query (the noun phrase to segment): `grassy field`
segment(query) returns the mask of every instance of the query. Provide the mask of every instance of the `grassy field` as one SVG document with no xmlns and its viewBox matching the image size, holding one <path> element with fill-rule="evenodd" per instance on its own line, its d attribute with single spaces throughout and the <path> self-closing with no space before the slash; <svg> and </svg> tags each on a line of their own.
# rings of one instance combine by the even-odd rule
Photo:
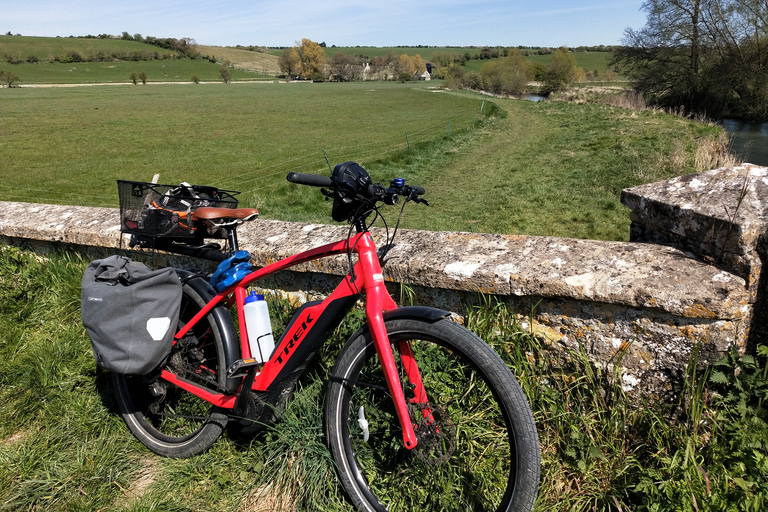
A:
<svg viewBox="0 0 768 512">
<path fill-rule="evenodd" d="M 177 52 L 138 42 L 109 39 L 60 38 L 11 36 L 0 36 L 0 69 L 14 73 L 21 79 L 20 85 L 38 84 L 129 83 L 131 73 L 146 73 L 148 82 L 190 82 L 195 75 L 202 81 L 221 81 L 219 70 L 221 65 L 202 59 L 177 59 Z M 199 47 L 202 55 L 216 57 L 219 61 L 228 60 L 236 67 L 231 72 L 233 81 L 272 78 L 278 72 L 277 59 L 271 56 L 242 50 L 221 49 L 217 52 L 215 47 Z M 109 55 L 115 52 L 125 55 L 135 52 L 159 54 L 159 60 L 98 60 L 86 62 L 64 62 L 68 53 L 75 51 L 85 59 L 102 52 Z M 8 56 L 12 56 L 21 62 L 10 65 Z M 29 56 L 34 56 L 38 62 L 28 62 Z M 61 62 L 53 61 L 54 57 L 62 58 Z"/>
<path fill-rule="evenodd" d="M 175 60 L 127 61 L 64 63 L 28 63 L 12 64 L 0 63 L 0 70 L 7 70 L 17 75 L 22 80 L 15 85 L 50 84 L 88 84 L 111 83 L 131 83 L 131 73 L 146 73 L 148 83 L 157 82 L 191 82 L 194 75 L 201 81 L 222 81 L 219 71 L 222 66 L 200 59 Z M 275 76 L 266 76 L 262 74 L 235 69 L 230 69 L 232 81 L 273 80 Z"/>
<path fill-rule="evenodd" d="M 470 125 L 472 116 L 478 121 L 482 99 L 443 94 L 401 84 L 321 84 L 300 83 L 294 84 L 235 84 L 19 89 L 2 89 L 2 175 L 15 176 L 13 184 L 3 183 L 2 196 L 9 199 L 103 205 L 116 205 L 115 178 L 149 180 L 154 173 L 160 173 L 164 182 L 197 181 L 243 190 L 245 203 L 260 205 L 259 195 L 269 195 L 290 170 L 321 171 L 326 166 L 323 149 L 333 163 L 355 158 L 366 163 L 407 146 L 406 131 L 412 145 L 446 135 L 450 121 L 455 132 Z"/>
<path fill-rule="evenodd" d="M 124 53 L 139 52 L 159 53 L 160 58 L 176 58 L 178 52 L 143 43 L 118 39 L 93 39 L 87 38 L 16 36 L 0 35 L 0 55 L 3 61 L 7 60 L 8 55 L 26 61 L 31 54 L 41 62 L 47 62 L 55 57 L 63 58 L 72 50 L 79 52 L 84 57 L 100 52 L 110 54 L 115 51 Z"/>
<path fill-rule="evenodd" d="M 204 46 L 201 45 L 197 47 L 201 55 L 208 57 L 217 62 L 229 61 L 235 68 L 265 75 L 276 75 L 280 74 L 278 62 L 278 58 L 268 53 L 263 53 L 234 48 L 226 47 Z"/>
<path fill-rule="evenodd" d="M 265 218 L 329 223 L 328 207 L 316 190 L 287 184 L 284 179 L 288 171 L 328 173 L 323 151 L 332 164 L 350 160 L 362 162 L 377 182 L 399 176 L 426 187 L 433 206 L 405 219 L 406 227 L 619 240 L 628 238 L 629 216 L 618 200 L 622 188 L 716 166 L 701 155 L 702 150 L 724 142 L 722 129 L 667 115 L 600 105 L 492 99 L 473 93 L 435 91 L 429 82 L 412 84 L 382 83 L 320 84 L 234 84 L 24 89 L 2 89 L 0 172 L 9 178 L 0 183 L 0 195 L 6 200 L 116 206 L 115 179 L 148 180 L 157 172 L 164 183 L 194 182 L 242 191 L 241 204 L 260 208 Z"/>
<path fill-rule="evenodd" d="M 46 256 L 0 246 L 0 413 L 0 509 L 12 511 L 167 511 L 171 512 L 236 511 L 351 511 L 341 491 L 323 434 L 322 410 L 326 375 L 339 347 L 356 327 L 355 315 L 331 336 L 298 384 L 296 394 L 278 424 L 252 440 L 240 440 L 224 435 L 204 454 L 182 461 L 155 456 L 133 438 L 118 413 L 108 373 L 96 368 L 88 339 L 80 322 L 80 280 L 87 261 L 73 254 Z M 664 405 L 658 402 L 636 405 L 622 391 L 620 377 L 589 365 L 582 353 L 574 352 L 570 368 L 560 368 L 542 343 L 520 328 L 513 313 L 501 304 L 490 301 L 468 311 L 468 326 L 491 344 L 513 370 L 530 401 L 539 432 L 542 454 L 542 477 L 536 512 L 598 512 L 761 511 L 768 503 L 768 415 L 764 406 L 768 366 L 765 347 L 758 357 L 731 358 L 712 369 L 713 380 L 690 371 L 680 403 Z M 293 312 L 285 304 L 270 304 L 276 333 Z M 412 482 L 426 487 L 430 482 Z"/>
</svg>

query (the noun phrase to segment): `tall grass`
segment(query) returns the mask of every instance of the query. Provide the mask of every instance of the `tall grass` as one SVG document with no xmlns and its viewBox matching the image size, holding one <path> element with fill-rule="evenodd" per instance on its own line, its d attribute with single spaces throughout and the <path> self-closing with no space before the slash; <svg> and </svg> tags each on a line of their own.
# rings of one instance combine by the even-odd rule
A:
<svg viewBox="0 0 768 512">
<path fill-rule="evenodd" d="M 470 312 L 467 325 L 482 335 L 505 358 L 516 374 L 532 405 L 542 447 L 542 483 L 536 510 L 541 511 L 752 511 L 763 510 L 768 503 L 768 413 L 763 405 L 768 396 L 768 348 L 760 347 L 756 356 L 738 356 L 734 351 L 708 369 L 698 364 L 698 346 L 689 360 L 684 388 L 677 403 L 665 406 L 649 400 L 640 402 L 632 399 L 621 389 L 620 358 L 610 371 L 591 364 L 582 350 L 554 353 L 544 340 L 527 334 L 519 325 L 517 316 L 500 302 L 487 298 L 484 305 Z"/>
<path fill-rule="evenodd" d="M 342 325 L 312 364 L 279 423 L 250 441 L 224 436 L 199 457 L 182 460 L 163 459 L 150 453 L 130 435 L 115 407 L 109 377 L 96 369 L 79 317 L 79 282 L 87 262 L 74 255 L 52 254 L 44 257 L 12 247 L 0 248 L 0 331 L 0 510 L 152 510 L 193 511 L 216 510 L 351 510 L 339 487 L 323 435 L 322 412 L 325 376 L 339 347 L 363 317 L 355 310 L 350 321 Z M 520 317 L 502 302 L 486 297 L 484 303 L 465 312 L 467 325 L 487 340 L 512 368 L 532 405 L 542 447 L 542 480 L 536 511 L 760 511 L 768 504 L 768 349 L 761 347 L 755 355 L 740 357 L 734 352 L 708 369 L 699 366 L 695 350 L 688 366 L 685 388 L 677 403 L 668 406 L 634 401 L 623 392 L 618 366 L 608 370 L 591 365 L 583 351 L 555 352 L 546 340 L 528 334 L 520 325 Z M 287 302 L 275 302 L 272 311 L 280 324 L 293 310 Z"/>
</svg>

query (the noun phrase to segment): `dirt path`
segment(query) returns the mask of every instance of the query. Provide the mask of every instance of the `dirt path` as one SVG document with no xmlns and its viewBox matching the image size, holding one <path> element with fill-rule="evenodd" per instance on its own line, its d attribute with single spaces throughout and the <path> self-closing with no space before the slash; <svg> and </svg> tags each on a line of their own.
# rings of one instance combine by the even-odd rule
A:
<svg viewBox="0 0 768 512">
<path fill-rule="evenodd" d="M 22 84 L 14 85 L 13 88 L 37 88 L 58 87 L 62 88 L 71 87 L 110 86 L 130 86 L 135 85 L 131 82 L 101 82 L 99 83 L 56 84 Z M 265 81 L 243 80 L 241 81 L 231 81 L 230 84 L 256 84 L 279 83 L 286 83 L 282 80 L 271 80 Z M 140 85 L 193 85 L 194 82 L 175 81 L 173 82 L 150 82 Z M 204 82 L 202 81 L 195 85 L 224 84 L 220 81 L 210 81 Z M 7 88 L 4 84 L 2 87 Z"/>
</svg>

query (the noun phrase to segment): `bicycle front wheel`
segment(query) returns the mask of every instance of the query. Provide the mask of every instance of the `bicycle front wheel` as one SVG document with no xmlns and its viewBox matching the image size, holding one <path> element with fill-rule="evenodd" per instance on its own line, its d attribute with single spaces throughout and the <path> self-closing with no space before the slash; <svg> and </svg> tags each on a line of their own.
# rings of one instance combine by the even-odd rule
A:
<svg viewBox="0 0 768 512">
<path fill-rule="evenodd" d="M 540 457 L 537 433 L 530 408 L 522 391 L 508 367 L 490 347 L 468 330 L 446 319 L 432 323 L 413 319 L 396 319 L 385 322 L 417 436 L 418 446 L 412 450 L 404 448 L 402 432 L 369 331 L 350 340 L 340 353 L 332 373 L 325 408 L 326 435 L 342 482 L 353 504 L 360 510 L 486 510 L 528 512 L 533 509 L 538 487 Z M 426 404 L 410 404 L 415 386 L 408 379 L 397 347 L 404 341 L 408 342 L 414 354 L 428 399 Z"/>
</svg>

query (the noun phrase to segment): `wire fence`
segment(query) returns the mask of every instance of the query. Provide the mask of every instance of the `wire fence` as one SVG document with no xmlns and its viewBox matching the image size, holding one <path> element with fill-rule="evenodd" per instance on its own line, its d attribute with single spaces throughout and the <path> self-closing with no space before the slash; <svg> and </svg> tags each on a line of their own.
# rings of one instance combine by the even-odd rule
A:
<svg viewBox="0 0 768 512">
<path fill-rule="evenodd" d="M 446 116 L 426 126 L 422 126 L 415 129 L 403 129 L 401 135 L 367 141 L 351 145 L 340 145 L 314 149 L 296 156 L 289 157 L 267 166 L 254 169 L 234 176 L 216 178 L 217 183 L 205 183 L 224 189 L 238 190 L 246 197 L 255 197 L 285 183 L 285 176 L 290 172 L 320 173 L 329 172 L 327 167 L 350 160 L 367 163 L 383 159 L 401 152 L 418 150 L 418 145 L 431 142 L 475 128 L 482 122 L 481 113 Z M 22 187 L 5 180 L 0 183 L 0 200 L 7 201 L 102 207 L 115 207 L 117 203 L 117 191 L 112 195 L 86 194 L 80 191 L 67 192 L 53 187 Z M 82 181 L 84 189 L 89 189 L 87 183 L 88 177 L 72 176 L 72 180 Z M 188 181 L 199 180 L 198 176 L 190 176 Z"/>
</svg>

